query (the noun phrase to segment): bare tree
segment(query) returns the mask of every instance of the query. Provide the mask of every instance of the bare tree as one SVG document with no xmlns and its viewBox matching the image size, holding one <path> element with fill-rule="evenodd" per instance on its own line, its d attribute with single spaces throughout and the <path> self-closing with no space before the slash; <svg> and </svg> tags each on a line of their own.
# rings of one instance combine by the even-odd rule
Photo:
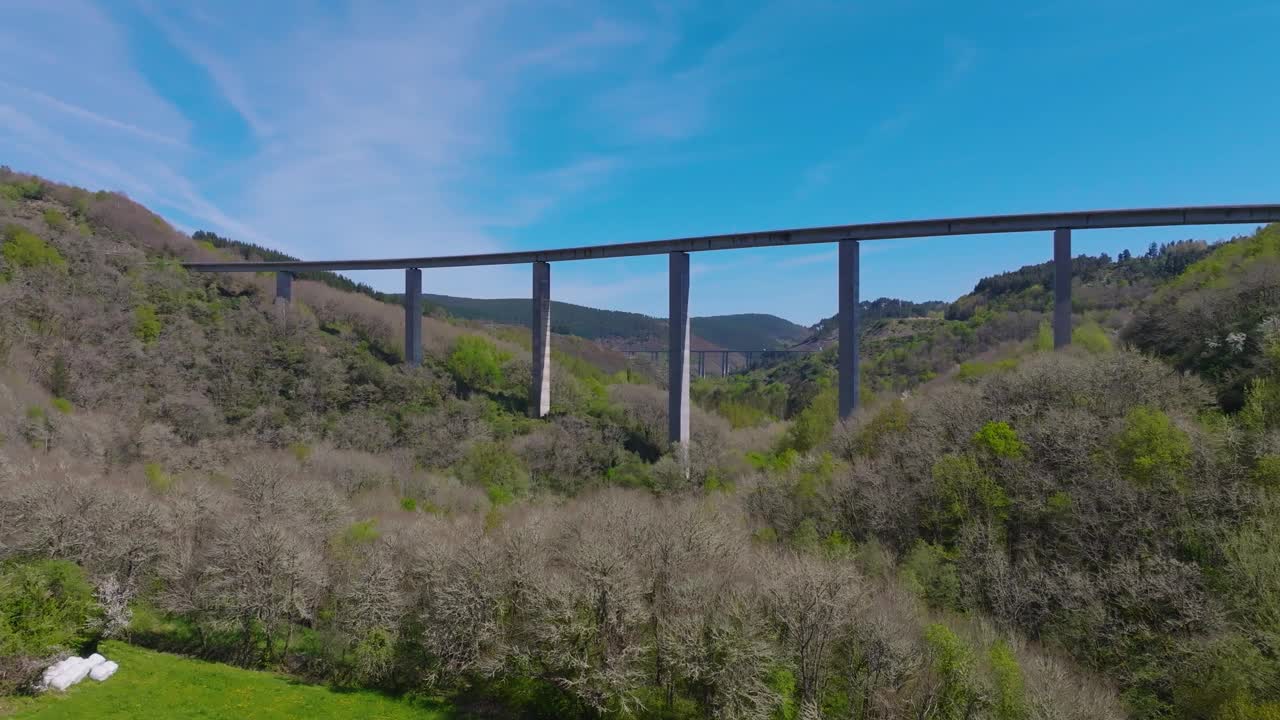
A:
<svg viewBox="0 0 1280 720">
<path fill-rule="evenodd" d="M 802 554 L 790 554 L 768 560 L 768 571 L 770 575 L 766 599 L 772 618 L 777 626 L 782 644 L 796 669 L 801 702 L 819 702 L 827 677 L 827 667 L 837 639 L 848 631 L 849 625 L 865 598 L 865 588 L 856 571 L 846 564 Z"/>
</svg>

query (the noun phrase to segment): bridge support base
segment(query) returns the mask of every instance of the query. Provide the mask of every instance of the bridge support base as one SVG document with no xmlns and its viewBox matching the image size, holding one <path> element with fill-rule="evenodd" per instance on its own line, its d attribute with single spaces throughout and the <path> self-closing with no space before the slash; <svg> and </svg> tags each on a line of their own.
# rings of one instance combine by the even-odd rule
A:
<svg viewBox="0 0 1280 720">
<path fill-rule="evenodd" d="M 416 268 L 410 268 L 405 270 L 405 290 L 403 302 L 405 315 L 404 354 L 406 364 L 411 367 L 417 367 L 421 365 L 423 357 L 423 352 L 421 335 L 422 331 L 422 313 L 421 270 Z"/>
<path fill-rule="evenodd" d="M 534 262 L 532 278 L 532 351 L 531 382 L 528 411 L 530 416 L 536 418 L 544 417 L 550 412 L 551 396 L 551 357 L 550 353 L 551 317 L 550 286 L 550 264 L 545 262 Z"/>
<path fill-rule="evenodd" d="M 1054 231 L 1054 294 L 1055 298 L 1053 334 L 1055 349 L 1060 349 L 1070 345 L 1072 332 L 1071 322 L 1072 318 L 1072 287 L 1071 228 L 1062 228 Z"/>
<path fill-rule="evenodd" d="M 838 348 L 839 416 L 841 420 L 848 419 L 858 407 L 860 399 L 860 368 L 859 353 L 860 337 L 859 314 L 859 294 L 860 270 L 859 243 L 855 240 L 841 240 L 839 244 L 838 267 Z"/>
<path fill-rule="evenodd" d="M 678 446 L 687 472 L 687 454 L 690 437 L 690 360 L 689 341 L 690 333 L 689 298 L 690 274 L 689 255 L 684 252 L 671 252 L 669 259 L 669 441 Z"/>
</svg>

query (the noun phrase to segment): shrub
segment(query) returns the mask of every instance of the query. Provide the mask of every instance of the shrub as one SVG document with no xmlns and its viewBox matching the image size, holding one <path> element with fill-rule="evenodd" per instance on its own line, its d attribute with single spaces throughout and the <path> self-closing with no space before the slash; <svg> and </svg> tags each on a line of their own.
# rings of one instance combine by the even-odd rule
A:
<svg viewBox="0 0 1280 720">
<path fill-rule="evenodd" d="M 1033 344 L 1035 350 L 1040 351 L 1048 351 L 1052 350 L 1054 346 L 1053 333 L 1052 327 L 1048 321 L 1042 321 L 1039 325 L 1036 337 Z"/>
<path fill-rule="evenodd" d="M 295 442 L 290 445 L 290 450 L 298 464 L 306 464 L 312 453 L 312 449 L 310 445 L 302 442 Z"/>
<path fill-rule="evenodd" d="M 780 452 L 766 453 L 751 451 L 745 454 L 746 461 L 754 468 L 762 471 L 779 473 L 784 472 L 792 467 L 799 458 L 799 454 L 793 449 L 788 449 Z"/>
<path fill-rule="evenodd" d="M 409 497 L 405 497 L 400 500 L 400 506 L 402 510 L 409 512 L 414 512 L 417 508 L 417 502 L 415 498 Z"/>
<path fill-rule="evenodd" d="M 51 393 L 57 397 L 69 397 L 71 393 L 71 379 L 68 365 L 63 355 L 59 354 L 54 357 L 51 367 L 48 386 Z"/>
<path fill-rule="evenodd" d="M 34 200 L 40 199 L 44 196 L 46 188 L 42 180 L 32 179 L 0 184 L 0 198 L 11 200 L 29 199 Z"/>
<path fill-rule="evenodd" d="M 496 391 L 503 383 L 503 365 L 508 359 L 507 354 L 501 352 L 490 342 L 482 337 L 471 335 L 462 335 L 456 342 L 446 362 L 446 367 L 460 383 L 471 390 Z"/>
<path fill-rule="evenodd" d="M 1109 352 L 1113 349 L 1112 343 L 1105 330 L 1095 322 L 1086 322 L 1072 331 L 1072 343 L 1083 348 L 1094 355 Z"/>
<path fill-rule="evenodd" d="M 54 434 L 54 426 L 44 409 L 39 406 L 29 406 L 26 411 L 26 419 L 19 428 L 21 434 L 31 447 L 47 451 L 51 448 Z"/>
<path fill-rule="evenodd" d="M 4 241 L 0 245 L 0 255 L 4 260 L 6 277 L 10 277 L 12 268 L 33 268 L 48 267 L 60 269 L 65 267 L 66 262 L 56 248 L 20 226 L 10 225 L 4 230 Z"/>
<path fill-rule="evenodd" d="M 1241 422 L 1250 430 L 1259 431 L 1280 427 L 1280 381 L 1274 378 L 1255 378 L 1250 383 L 1246 393 L 1244 406 L 1240 413 Z"/>
<path fill-rule="evenodd" d="M 857 430 L 848 449 L 849 453 L 874 458 L 891 439 L 906 432 L 911 417 L 905 403 L 899 399 L 895 399 L 877 413 Z"/>
<path fill-rule="evenodd" d="M 732 428 L 737 429 L 755 427 L 765 424 L 770 417 L 764 411 L 745 403 L 728 401 L 719 405 L 716 409 L 719 414 L 729 421 Z"/>
<path fill-rule="evenodd" d="M 1124 427 L 1115 440 L 1117 458 L 1123 473 L 1129 480 L 1143 486 L 1162 484 L 1180 487 L 1191 462 L 1191 446 L 1187 435 L 1173 424 L 1169 416 L 1158 410 L 1137 406 L 1127 414 Z"/>
<path fill-rule="evenodd" d="M 1015 459 L 1023 457 L 1027 447 L 1018 437 L 1016 433 L 1008 423 L 1001 421 L 988 421 L 972 438 L 974 445 L 981 450 L 985 451 L 998 458 Z"/>
<path fill-rule="evenodd" d="M 155 492 L 160 493 L 168 492 L 172 488 L 174 481 L 173 476 L 165 472 L 161 464 L 157 462 L 147 462 L 144 467 L 144 474 L 149 488 Z"/>
<path fill-rule="evenodd" d="M 60 232 L 66 229 L 70 224 L 66 216 L 56 209 L 50 208 L 43 211 L 43 218 L 47 226 L 52 230 Z"/>
<path fill-rule="evenodd" d="M 349 548 L 372 543 L 378 539 L 381 534 L 377 527 L 377 522 L 374 518 L 355 522 L 348 526 L 342 533 L 338 541 L 340 545 Z"/>
<path fill-rule="evenodd" d="M 974 380 L 996 372 L 1011 370 L 1017 367 L 1017 360 L 1012 358 L 993 362 L 973 361 L 962 362 L 956 375 L 956 380 Z"/>
<path fill-rule="evenodd" d="M 96 636 L 101 612 L 94 599 L 93 589 L 77 566 L 65 560 L 40 560 L 25 562 L 11 562 L 0 565 L 0 695 L 13 693 L 28 685 L 42 668 L 46 659 L 63 652 L 78 651 Z"/>
<path fill-rule="evenodd" d="M 1023 674 L 1017 660 L 1010 647 L 1004 641 L 997 641 L 988 652 L 995 688 L 993 714 L 997 720 L 1023 720 L 1028 716 Z"/>
<path fill-rule="evenodd" d="M 1266 657 L 1244 637 L 1233 633 L 1205 642 L 1192 644 L 1186 651 L 1186 657 L 1177 669 L 1173 693 L 1174 705 L 1183 718 L 1266 718 L 1265 709 L 1256 702 L 1276 698 L 1276 679 L 1280 677 L 1280 663 Z"/>
<path fill-rule="evenodd" d="M 808 406 L 798 414 L 780 441 L 779 451 L 790 449 L 802 453 L 807 452 L 827 442 L 830 438 L 837 419 L 837 395 L 834 388 L 827 388 L 818 394 Z"/>
<path fill-rule="evenodd" d="M 791 544 L 795 549 L 803 551 L 809 551 L 817 549 L 820 539 L 816 524 L 813 518 L 804 518 L 793 532 L 791 538 Z"/>
<path fill-rule="evenodd" d="M 462 481 L 485 489 L 490 495 L 490 500 L 497 505 L 503 504 L 514 498 L 526 494 L 529 488 L 529 477 L 519 458 L 499 443 L 484 441 L 475 443 L 469 448 L 463 459 L 454 469 L 456 476 Z"/>
<path fill-rule="evenodd" d="M 73 408 L 72 403 L 67 399 L 59 397 L 56 397 L 51 400 L 51 404 L 55 409 L 64 414 L 70 414 Z"/>
<path fill-rule="evenodd" d="M 948 542 L 954 541 L 958 529 L 971 519 L 984 519 L 1000 523 L 1006 519 L 1010 502 L 1003 488 L 982 471 L 974 459 L 967 455 L 952 455 L 942 456 L 932 467 L 935 497 L 938 505 L 933 523 L 943 539 Z"/>
<path fill-rule="evenodd" d="M 904 583 L 912 592 L 935 608 L 961 610 L 962 606 L 959 575 L 949 555 L 944 548 L 919 539 L 901 564 L 900 571 Z"/>
<path fill-rule="evenodd" d="M 1253 480 L 1260 486 L 1271 489 L 1280 489 L 1280 455 L 1267 455 L 1258 459 L 1252 473 Z"/>
<path fill-rule="evenodd" d="M 934 698 L 936 711 L 932 716 L 941 720 L 964 720 L 972 716 L 981 696 L 974 681 L 974 661 L 972 652 L 952 630 L 941 624 L 933 624 L 927 627 L 924 637 L 933 669 L 939 679 Z"/>
<path fill-rule="evenodd" d="M 134 335 L 145 344 L 151 344 L 159 338 L 162 326 L 154 305 L 148 304 L 142 304 L 135 308 L 134 315 Z"/>
<path fill-rule="evenodd" d="M 606 472 L 606 479 L 609 484 L 622 487 L 639 488 L 652 488 L 654 484 L 652 474 L 652 466 L 634 455 L 628 454 L 620 463 Z"/>
</svg>

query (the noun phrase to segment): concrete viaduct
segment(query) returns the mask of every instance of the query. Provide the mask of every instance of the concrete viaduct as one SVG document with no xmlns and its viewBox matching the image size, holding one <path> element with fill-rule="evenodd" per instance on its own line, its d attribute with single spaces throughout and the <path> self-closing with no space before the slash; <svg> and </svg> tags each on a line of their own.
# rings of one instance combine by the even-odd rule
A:
<svg viewBox="0 0 1280 720">
<path fill-rule="evenodd" d="M 532 264 L 532 375 L 529 409 L 531 416 L 544 417 L 550 409 L 551 353 L 550 263 L 662 254 L 669 256 L 669 441 L 686 447 L 690 437 L 690 253 L 708 251 L 838 242 L 838 351 L 839 415 L 847 419 L 859 404 L 859 248 L 862 241 L 1004 233 L 1053 232 L 1054 296 L 1053 336 L 1055 349 L 1071 343 L 1071 239 L 1073 230 L 1215 224 L 1259 224 L 1280 221 L 1280 204 L 1176 207 L 1008 215 L 871 223 L 742 233 L 535 251 L 411 258 L 321 261 L 221 262 L 183 263 L 187 269 L 199 272 L 276 272 L 276 299 L 290 302 L 293 276 L 300 271 L 405 270 L 404 306 L 406 362 L 414 366 L 421 364 L 422 268 Z"/>
</svg>

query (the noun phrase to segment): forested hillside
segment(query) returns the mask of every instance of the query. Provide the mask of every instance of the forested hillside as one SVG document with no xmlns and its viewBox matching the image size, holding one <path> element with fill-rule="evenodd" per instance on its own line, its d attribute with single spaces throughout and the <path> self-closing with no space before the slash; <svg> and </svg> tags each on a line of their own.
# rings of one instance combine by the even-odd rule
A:
<svg viewBox="0 0 1280 720">
<path fill-rule="evenodd" d="M 915 303 L 885 298 L 861 303 L 863 389 L 874 394 L 896 394 L 945 376 L 969 377 L 1009 365 L 1026 353 L 1051 347 L 1052 265 L 1046 262 L 980 279 L 973 292 L 950 303 L 937 302 Z M 1144 255 L 1134 256 L 1126 250 L 1114 259 L 1107 256 L 1079 256 L 1073 260 L 1073 341 L 1093 352 L 1105 351 L 1118 343 L 1123 329 L 1128 339 L 1151 333 L 1130 322 L 1144 307 L 1144 328 L 1161 315 L 1155 310 L 1171 291 L 1161 289 L 1214 250 L 1206 241 L 1186 241 L 1150 246 Z M 750 377 L 710 378 L 699 381 L 706 403 L 739 423 L 791 418 L 824 392 L 831 395 L 835 378 L 837 327 L 835 316 L 819 322 L 802 346 L 827 350 L 812 356 L 786 358 L 750 373 Z M 1233 323 L 1257 322 L 1268 306 L 1265 300 Z M 1234 237 L 1221 252 L 1242 254 L 1252 240 Z M 1227 405 L 1238 409 L 1242 387 L 1238 381 Z M 1186 338 L 1164 338 L 1171 348 L 1187 348 Z M 1229 305 L 1224 303 L 1218 314 L 1230 314 Z M 1148 342 L 1138 344 L 1142 350 L 1156 349 Z M 1184 362 L 1183 367 L 1213 374 L 1204 368 L 1194 368 Z M 1255 345 L 1243 358 L 1257 353 Z M 773 387 L 761 395 L 761 387 Z"/>
<path fill-rule="evenodd" d="M 346 688 L 370 689 L 452 705 L 461 716 L 563 718 L 989 718 L 996 720 L 1103 718 L 1262 720 L 1280 715 L 1280 364 L 1277 227 L 1219 246 L 1159 248 L 1149 264 L 1190 251 L 1195 259 L 1162 275 L 1119 260 L 1080 275 L 1076 348 L 1055 354 L 1039 343 L 1047 296 L 1040 281 L 990 283 L 938 316 L 936 308 L 870 323 L 864 348 L 869 398 L 850 423 L 836 423 L 828 351 L 766 371 L 698 384 L 687 467 L 667 446 L 664 389 L 574 355 L 556 361 L 550 419 L 524 417 L 529 362 L 520 336 L 423 317 L 424 367 L 404 367 L 400 308 L 317 281 L 299 280 L 292 307 L 272 304 L 272 277 L 188 274 L 174 260 L 214 257 L 226 249 L 204 247 L 121 195 L 80 190 L 0 170 L 0 600 L 0 693 L 22 693 L 47 662 L 109 638 Z"/>
</svg>

